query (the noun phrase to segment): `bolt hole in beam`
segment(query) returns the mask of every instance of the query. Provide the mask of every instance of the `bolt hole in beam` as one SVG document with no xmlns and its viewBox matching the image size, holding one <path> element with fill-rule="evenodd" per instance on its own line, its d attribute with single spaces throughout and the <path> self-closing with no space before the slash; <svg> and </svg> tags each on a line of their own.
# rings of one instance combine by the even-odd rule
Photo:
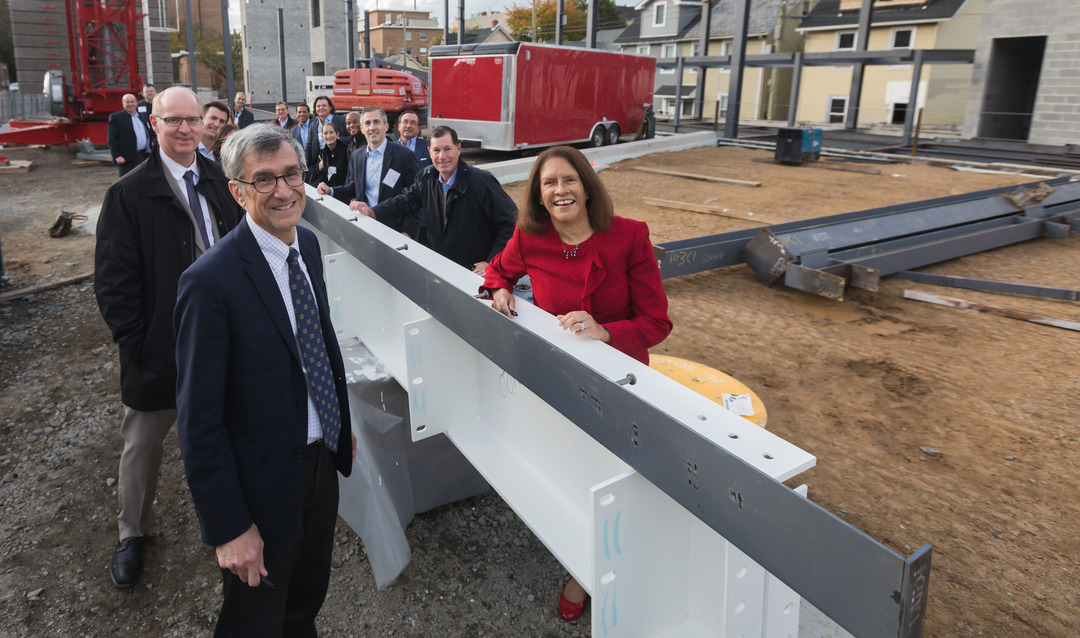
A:
<svg viewBox="0 0 1080 638">
<path fill-rule="evenodd" d="M 615 495 L 610 493 L 600 499 L 600 504 L 602 507 L 606 507 L 614 503 L 615 499 Z"/>
<path fill-rule="evenodd" d="M 419 425 L 414 429 L 418 432 L 422 432 L 426 430 L 427 426 L 423 424 Z"/>
<path fill-rule="evenodd" d="M 738 434 L 733 433 L 729 433 L 728 436 L 729 438 L 733 439 L 737 439 L 739 438 Z"/>
<path fill-rule="evenodd" d="M 768 453 L 764 453 L 763 456 L 765 459 L 772 460 L 774 459 L 773 455 L 772 455 Z"/>
<path fill-rule="evenodd" d="M 702 421 L 703 421 L 707 420 L 706 416 L 702 415 L 698 415 L 698 417 L 697 418 Z"/>
<path fill-rule="evenodd" d="M 614 571 L 608 573 L 601 577 L 600 583 L 605 586 L 611 583 L 615 579 L 616 575 Z"/>
</svg>

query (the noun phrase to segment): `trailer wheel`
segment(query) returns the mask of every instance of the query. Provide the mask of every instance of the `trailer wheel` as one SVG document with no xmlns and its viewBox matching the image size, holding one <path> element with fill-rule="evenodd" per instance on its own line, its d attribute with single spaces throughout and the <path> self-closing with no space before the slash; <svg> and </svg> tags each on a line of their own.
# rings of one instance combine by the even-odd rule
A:
<svg viewBox="0 0 1080 638">
<path fill-rule="evenodd" d="M 600 147 L 604 145 L 606 140 L 606 132 L 604 128 L 598 125 L 593 130 L 588 144 L 592 147 Z"/>
<path fill-rule="evenodd" d="M 620 126 L 616 123 L 611 125 L 606 131 L 606 138 L 605 143 L 608 145 L 613 145 L 618 143 L 621 136 Z"/>
</svg>

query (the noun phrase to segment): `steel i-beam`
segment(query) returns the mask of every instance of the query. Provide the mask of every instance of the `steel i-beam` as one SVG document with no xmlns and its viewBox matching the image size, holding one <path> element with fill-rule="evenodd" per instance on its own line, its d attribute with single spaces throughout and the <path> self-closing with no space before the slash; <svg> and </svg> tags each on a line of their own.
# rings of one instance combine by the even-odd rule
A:
<svg viewBox="0 0 1080 638">
<path fill-rule="evenodd" d="M 699 531 L 672 545 L 670 559 L 646 558 L 665 544 L 649 542 L 682 512 L 705 529 L 732 544 L 725 552 L 728 568 L 746 558 L 774 576 L 859 638 L 913 638 L 922 635 L 931 553 L 929 545 L 908 557 L 902 557 L 779 482 L 804 468 L 799 450 L 607 346 L 568 337 L 546 313 L 522 301 L 517 319 L 505 318 L 474 296 L 481 279 L 369 218 L 357 218 L 336 201 L 319 202 L 310 188 L 304 220 L 319 231 L 327 261 L 328 289 L 338 336 L 358 336 L 392 369 L 397 369 L 410 393 L 414 437 L 444 430 L 470 459 L 495 459 L 479 469 L 523 517 L 545 542 L 594 595 L 593 634 L 614 631 L 614 596 L 622 596 L 618 614 L 624 618 L 635 609 L 633 591 L 642 596 L 648 580 L 686 597 L 678 623 L 695 610 L 712 619 L 717 602 L 685 584 L 688 573 L 702 578 L 719 556 L 713 551 L 685 553 L 701 546 Z M 547 490 L 564 471 L 592 481 L 596 469 L 553 453 L 551 470 L 523 483 L 512 474 L 552 447 L 548 436 L 531 435 L 526 444 L 499 448 L 501 437 L 545 430 L 513 427 L 536 412 L 554 427 L 564 418 L 569 424 L 557 436 L 585 433 L 581 446 L 595 445 L 611 457 L 602 463 L 614 472 L 624 463 L 627 469 L 589 487 L 584 502 L 564 489 Z M 753 626 L 729 625 L 730 635 L 762 635 L 770 595 L 759 595 L 762 607 L 741 618 L 736 607 L 724 608 L 730 622 L 756 617 Z M 593 540 L 584 544 L 566 530 L 579 517 L 588 519 Z M 538 399 L 511 413 L 498 401 L 516 399 L 515 386 Z M 647 547 L 636 566 L 616 567 L 622 552 Z M 649 573 L 671 574 L 671 564 L 683 565 L 678 577 L 644 578 Z M 622 625 L 617 635 L 659 635 Z M 622 521 L 625 544 L 618 545 L 619 512 L 631 517 Z M 732 581 L 718 587 L 739 587 L 737 570 Z M 619 384 L 630 372 L 637 383 Z M 555 499 L 551 508 L 530 504 Z M 717 635 L 713 630 L 680 635 Z M 624 502 L 628 509 L 603 509 Z"/>
</svg>

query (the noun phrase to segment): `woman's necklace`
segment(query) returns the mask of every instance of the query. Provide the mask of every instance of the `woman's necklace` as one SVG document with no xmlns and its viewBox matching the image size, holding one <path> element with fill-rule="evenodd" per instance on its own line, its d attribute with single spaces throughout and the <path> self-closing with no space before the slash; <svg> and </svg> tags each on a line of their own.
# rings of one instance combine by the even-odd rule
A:
<svg viewBox="0 0 1080 638">
<path fill-rule="evenodd" d="M 572 249 L 568 248 L 564 243 L 563 247 L 565 258 L 568 259 L 572 257 L 576 257 L 580 244 L 575 244 Z"/>
</svg>

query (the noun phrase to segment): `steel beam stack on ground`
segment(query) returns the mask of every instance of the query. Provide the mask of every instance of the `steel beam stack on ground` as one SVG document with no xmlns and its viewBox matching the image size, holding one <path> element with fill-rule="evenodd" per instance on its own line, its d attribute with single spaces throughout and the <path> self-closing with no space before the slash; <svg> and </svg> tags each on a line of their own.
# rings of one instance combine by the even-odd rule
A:
<svg viewBox="0 0 1080 638">
<path fill-rule="evenodd" d="M 842 301 L 846 285 L 876 291 L 880 277 L 982 251 L 1044 236 L 1060 238 L 1080 229 L 1080 183 L 1065 177 L 1025 186 L 1033 190 L 1047 184 L 1054 191 L 1040 201 L 1013 203 L 1015 186 L 783 224 L 661 244 L 655 247 L 665 279 L 746 262 L 764 282 L 772 283 L 783 278 L 785 285 Z"/>
<path fill-rule="evenodd" d="M 779 482 L 812 466 L 814 458 L 651 369 L 603 345 L 568 336 L 547 313 L 521 301 L 516 319 L 505 318 L 474 297 L 481 279 L 369 218 L 357 217 L 336 201 L 318 201 L 310 189 L 304 220 L 318 231 L 324 255 L 331 310 L 340 340 L 358 336 L 408 390 L 414 440 L 444 431 L 593 597 L 592 632 L 594 636 L 796 636 L 800 596 L 860 638 L 921 636 L 931 549 L 928 545 L 909 557 L 900 556 Z"/>
</svg>

